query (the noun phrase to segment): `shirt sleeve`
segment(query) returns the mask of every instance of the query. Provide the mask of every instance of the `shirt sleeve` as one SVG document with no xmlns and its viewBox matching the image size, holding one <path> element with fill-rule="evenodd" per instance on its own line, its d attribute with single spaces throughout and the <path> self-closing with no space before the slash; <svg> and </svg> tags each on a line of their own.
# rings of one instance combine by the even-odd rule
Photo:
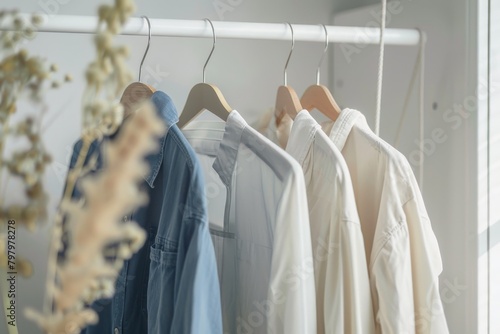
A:
<svg viewBox="0 0 500 334">
<path fill-rule="evenodd" d="M 438 277 L 442 270 L 441 256 L 436 238 L 434 234 L 421 196 L 413 176 L 410 180 L 413 197 L 402 205 L 406 221 L 400 223 L 385 243 L 373 264 L 372 284 L 376 286 L 374 300 L 379 306 L 377 321 L 382 333 L 447 334 L 448 330 L 440 296 Z"/>
<path fill-rule="evenodd" d="M 150 263 L 147 300 L 148 316 L 148 333 L 153 334 L 173 333 L 194 334 L 222 334 L 222 317 L 219 284 L 215 254 L 209 231 L 203 177 L 199 165 L 195 162 L 191 170 L 187 161 L 183 162 L 183 151 L 179 149 L 169 151 L 169 158 L 176 164 L 164 165 L 164 172 L 169 173 L 166 195 L 163 199 L 162 211 L 154 245 L 150 249 Z"/>
<path fill-rule="evenodd" d="M 316 308 L 314 274 L 311 240 L 305 184 L 303 174 L 298 164 L 293 170 L 286 183 L 278 209 L 277 214 L 274 235 L 274 244 L 270 282 L 267 307 L 269 312 L 268 333 L 282 333 L 293 334 L 316 333 Z"/>
<path fill-rule="evenodd" d="M 439 247 L 424 205 L 422 198 L 415 181 L 413 188 L 415 189 L 415 197 L 404 205 L 404 209 L 407 219 L 407 223 L 410 235 L 410 250 L 412 262 L 413 276 L 414 305 L 415 309 L 415 333 L 424 334 L 444 334 L 449 333 L 439 290 L 439 276 L 442 271 L 442 262 Z"/>
<path fill-rule="evenodd" d="M 400 222 L 387 238 L 383 246 L 379 249 L 378 254 L 372 254 L 375 258 L 371 265 L 371 276 L 372 296 L 376 311 L 376 319 L 377 333 L 392 334 L 415 333 L 412 268 L 408 231 L 407 227 L 405 222 Z"/>
<path fill-rule="evenodd" d="M 327 251 L 338 252 L 338 256 L 328 255 L 326 273 L 324 311 L 325 327 L 325 333 L 358 333 L 371 334 L 375 333 L 375 325 L 368 272 L 363 239 L 359 222 L 351 221 L 340 221 L 340 237 L 338 243 L 333 244 L 334 249 Z M 318 262 L 322 260 L 320 254 L 315 254 Z"/>
<path fill-rule="evenodd" d="M 371 334 L 375 333 L 375 325 L 364 241 L 352 186 L 352 182 L 349 173 L 339 168 L 336 178 L 336 182 L 328 185 L 330 195 L 320 193 L 319 195 L 324 204 L 330 211 L 331 221 L 322 218 L 316 222 L 323 224 L 328 223 L 330 227 L 322 231 L 313 242 L 313 249 L 316 266 L 316 284 L 318 311 L 323 308 L 323 317 L 318 317 L 319 321 L 324 322 L 324 333 L 356 333 Z M 322 303 L 318 302 L 323 297 Z"/>
<path fill-rule="evenodd" d="M 196 226 L 192 235 L 190 243 L 187 246 L 187 250 L 184 264 L 176 282 L 179 284 L 177 296 L 175 298 L 175 308 L 172 323 L 172 327 L 170 333 L 190 333 L 194 334 L 203 333 L 211 333 L 215 334 L 222 333 L 222 323 L 219 280 L 218 281 L 217 266 L 212 241 L 209 234 L 207 220 L 203 221 L 191 221 L 183 223 L 189 225 L 193 224 Z"/>
</svg>

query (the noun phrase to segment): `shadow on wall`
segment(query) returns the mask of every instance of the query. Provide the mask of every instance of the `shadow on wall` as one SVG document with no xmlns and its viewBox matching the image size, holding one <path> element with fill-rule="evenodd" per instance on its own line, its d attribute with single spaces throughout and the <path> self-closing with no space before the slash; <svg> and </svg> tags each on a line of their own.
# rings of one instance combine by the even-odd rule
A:
<svg viewBox="0 0 500 334">
<path fill-rule="evenodd" d="M 361 7 L 380 3 L 380 1 L 378 0 L 337 0 L 334 6 L 334 13 L 335 13 Z"/>
<path fill-rule="evenodd" d="M 496 245 L 500 244 L 500 220 L 484 231 L 478 236 L 479 244 L 479 252 L 478 257 L 481 257 L 489 251 L 493 249 Z"/>
</svg>

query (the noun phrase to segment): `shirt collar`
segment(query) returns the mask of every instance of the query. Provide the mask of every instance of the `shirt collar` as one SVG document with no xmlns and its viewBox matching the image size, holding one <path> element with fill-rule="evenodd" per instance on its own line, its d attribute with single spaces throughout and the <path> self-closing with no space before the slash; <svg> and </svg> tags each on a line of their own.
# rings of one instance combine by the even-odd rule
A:
<svg viewBox="0 0 500 334">
<path fill-rule="evenodd" d="M 241 137 L 245 129 L 248 125 L 246 122 L 236 110 L 233 110 L 229 115 L 226 122 L 224 134 L 219 146 L 216 158 L 213 164 L 213 168 L 219 175 L 224 184 L 230 185 L 232 175 L 237 158 L 239 146 L 241 141 Z"/>
<path fill-rule="evenodd" d="M 301 164 L 302 164 L 313 141 L 316 133 L 321 127 L 307 110 L 301 110 L 296 116 L 291 129 L 286 149 L 287 152 L 292 156 Z"/>
<path fill-rule="evenodd" d="M 163 159 L 164 151 L 164 147 L 168 130 L 178 122 L 178 115 L 175 107 L 170 97 L 162 91 L 157 91 L 152 95 L 151 100 L 154 105 L 159 117 L 165 122 L 167 129 L 165 135 L 160 138 L 158 142 L 159 146 L 158 151 L 147 156 L 146 159 L 150 168 L 149 174 L 145 178 L 146 181 L 151 188 L 153 188 L 154 181 L 160 169 Z"/>
<path fill-rule="evenodd" d="M 355 125 L 371 131 L 368 126 L 366 119 L 362 113 L 358 111 L 353 109 L 345 108 L 341 112 L 335 122 L 327 121 L 322 123 L 321 125 L 323 129 L 340 151 L 342 150 L 352 129 Z"/>
</svg>

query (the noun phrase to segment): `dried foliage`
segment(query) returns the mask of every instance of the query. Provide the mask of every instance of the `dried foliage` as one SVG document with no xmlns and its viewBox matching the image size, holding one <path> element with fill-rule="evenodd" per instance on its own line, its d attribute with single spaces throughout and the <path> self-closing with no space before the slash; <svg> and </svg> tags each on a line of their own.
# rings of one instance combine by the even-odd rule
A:
<svg viewBox="0 0 500 334">
<path fill-rule="evenodd" d="M 46 211 L 48 198 L 42 182 L 46 166 L 50 163 L 51 159 L 43 143 L 40 128 L 43 105 L 42 96 L 47 87 L 55 87 L 51 77 L 56 70 L 54 66 L 47 66 L 46 62 L 39 57 L 29 55 L 25 49 L 19 49 L 20 44 L 23 40 L 34 37 L 34 28 L 41 23 L 41 17 L 35 15 L 30 18 L 30 22 L 26 22 L 16 11 L 0 11 L 0 23 L 12 26 L 13 30 L 0 32 L 0 268 L 6 268 L 6 235 L 1 233 L 6 230 L 7 220 L 15 220 L 17 226 L 23 226 L 34 232 L 38 222 L 44 222 L 48 216 Z M 25 201 L 12 203 L 7 200 L 7 183 L 10 179 L 20 183 L 24 191 Z M 17 108 L 21 99 L 28 100 L 35 103 L 41 109 L 39 113 L 34 115 L 27 115 Z M 30 276 L 32 272 L 31 264 L 25 258 L 17 257 L 16 264 L 16 271 L 23 276 Z"/>
<path fill-rule="evenodd" d="M 95 39 L 96 51 L 96 60 L 90 63 L 86 72 L 87 87 L 84 97 L 83 120 L 83 136 L 95 139 L 107 134 L 113 133 L 121 123 L 123 115 L 123 108 L 120 103 L 115 100 L 117 96 L 132 79 L 131 73 L 126 65 L 128 51 L 126 46 L 113 46 L 113 37 L 118 34 L 122 26 L 134 10 L 134 2 L 127 0 L 116 0 L 114 6 L 100 6 L 99 11 L 99 25 Z"/>
<path fill-rule="evenodd" d="M 58 269 L 59 284 L 51 288 L 55 289 L 54 309 L 47 315 L 28 310 L 27 316 L 37 322 L 46 333 L 77 333 L 88 324 L 97 322 L 97 315 L 85 305 L 97 299 L 113 297 L 114 291 L 114 283 L 125 260 L 129 259 L 144 243 L 146 236 L 144 231 L 134 222 L 121 222 L 121 217 L 130 210 L 138 207 L 147 201 L 147 195 L 139 191 L 139 184 L 149 167 L 143 162 L 144 155 L 157 148 L 155 137 L 164 133 L 164 126 L 151 105 L 145 104 L 123 126 L 117 139 L 104 144 L 104 155 L 106 159 L 106 169 L 94 176 L 88 176 L 81 181 L 81 188 L 86 201 L 85 206 L 73 201 L 63 201 L 62 208 L 68 215 L 71 228 L 67 259 Z M 103 251 L 111 243 L 118 243 L 114 261 L 105 259 Z"/>
<path fill-rule="evenodd" d="M 66 189 L 54 222 L 52 248 L 49 253 L 47 287 L 43 312 L 30 309 L 26 310 L 26 316 L 37 323 L 48 334 L 60 334 L 79 333 L 82 328 L 98 321 L 96 313 L 87 306 L 97 299 L 113 296 L 116 279 L 125 261 L 144 244 L 146 234 L 134 221 L 121 222 L 121 218 L 147 201 L 147 196 L 138 189 L 144 176 L 148 172 L 144 157 L 156 148 L 156 138 L 164 133 L 164 127 L 150 103 L 145 103 L 122 126 L 123 108 L 116 99 L 133 77 L 126 66 L 127 48 L 113 45 L 113 37 L 118 33 L 134 8 L 132 0 L 115 0 L 114 5 L 99 7 L 99 22 L 95 38 L 96 60 L 90 63 L 86 71 L 87 86 L 84 93 L 82 113 L 82 145 L 74 167 L 68 172 Z M 96 140 L 101 142 L 104 166 L 98 173 L 89 174 L 88 170 L 95 170 L 96 157 L 87 157 L 90 146 Z M 13 172 L 26 176 L 34 184 L 42 178 L 33 175 L 32 170 L 22 168 L 12 168 Z M 57 256 L 62 244 L 60 238 L 67 234 L 65 260 L 57 263 Z M 46 151 L 37 149 L 33 155 L 38 163 L 49 161 L 41 152 Z M 82 200 L 71 199 L 77 181 L 83 196 Z M 111 244 L 116 250 L 111 260 L 103 254 Z M 106 136 L 115 132 L 121 126 L 116 139 L 108 140 Z M 63 233 L 63 216 L 68 230 Z M 38 211 L 33 216 L 39 217 L 43 214 Z M 32 130 L 29 126 L 26 132 L 30 134 Z M 45 78 L 46 72 L 40 74 Z"/>
</svg>

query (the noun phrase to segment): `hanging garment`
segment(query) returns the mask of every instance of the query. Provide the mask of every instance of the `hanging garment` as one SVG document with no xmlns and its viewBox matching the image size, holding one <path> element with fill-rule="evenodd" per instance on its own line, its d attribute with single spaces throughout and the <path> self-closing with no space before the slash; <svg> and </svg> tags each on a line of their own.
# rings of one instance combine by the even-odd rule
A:
<svg viewBox="0 0 500 334">
<path fill-rule="evenodd" d="M 148 334 L 181 333 L 222 333 L 222 323 L 219 287 L 215 255 L 209 232 L 206 202 L 204 191 L 204 180 L 202 170 L 194 152 L 180 130 L 175 124 L 178 120 L 177 113 L 170 99 L 166 94 L 157 91 L 152 95 L 152 100 L 158 108 L 166 113 L 168 132 L 161 146 L 164 153 L 156 162 L 162 165 L 162 178 L 158 180 L 157 186 L 163 190 L 162 196 L 151 199 L 153 204 L 157 204 L 160 211 L 156 218 L 160 220 L 154 243 L 151 247 L 148 292 Z"/>
<path fill-rule="evenodd" d="M 192 333 L 222 333 L 219 287 L 214 252 L 208 229 L 203 177 L 194 153 L 176 125 L 177 113 L 170 99 L 165 93 L 157 91 L 151 98 L 160 116 L 169 129 L 166 135 L 158 139 L 159 151 L 146 157 L 150 170 L 142 186 L 148 195 L 149 203 L 123 218 L 125 220 L 132 219 L 145 229 L 148 236 L 144 246 L 124 264 L 116 283 L 115 294 L 111 300 L 96 301 L 91 307 L 99 313 L 99 323 L 84 330 L 84 334 Z M 114 138 L 116 134 L 91 145 L 86 165 L 91 155 L 97 155 L 97 173 L 103 165 L 101 150 L 102 143 Z M 82 144 L 80 140 L 74 147 L 70 168 L 74 168 Z M 82 196 L 77 186 L 73 194 L 74 199 Z"/>
<path fill-rule="evenodd" d="M 198 155 L 205 173 L 211 232 L 218 264 L 221 292 L 224 333 L 256 333 L 293 334 L 316 333 L 316 306 L 311 244 L 306 195 L 303 175 L 298 163 L 248 125 L 236 111 L 232 111 L 226 122 L 192 122 L 183 129 L 184 134 Z"/>
<path fill-rule="evenodd" d="M 365 117 L 358 111 L 351 109 L 344 109 L 334 123 L 330 121 L 322 124 L 324 130 L 342 153 L 349 169 L 352 181 L 365 242 L 365 249 L 369 263 L 370 280 L 378 333 L 399 333 L 446 334 L 448 330 L 439 292 L 438 277 L 442 271 L 440 251 L 421 195 L 412 170 L 406 158 L 400 153 L 373 133 L 367 125 Z"/>
<path fill-rule="evenodd" d="M 340 151 L 333 144 L 307 110 L 303 110 L 296 115 L 294 122 L 286 114 L 276 127 L 276 117 L 268 118 L 267 128 L 263 123 L 261 129 L 275 141 L 286 145 L 286 151 L 299 162 L 302 167 L 306 183 L 315 272 L 318 333 L 360 333 L 369 334 L 375 332 L 375 327 L 364 243 L 349 172 Z"/>
</svg>

